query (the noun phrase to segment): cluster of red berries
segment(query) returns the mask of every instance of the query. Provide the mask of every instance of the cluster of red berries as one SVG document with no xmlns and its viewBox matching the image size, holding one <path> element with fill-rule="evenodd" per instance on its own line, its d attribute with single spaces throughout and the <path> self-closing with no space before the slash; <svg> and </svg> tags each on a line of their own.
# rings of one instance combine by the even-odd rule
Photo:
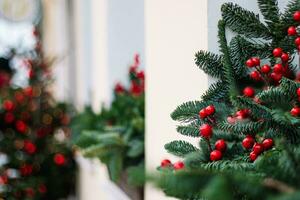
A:
<svg viewBox="0 0 300 200">
<path fill-rule="evenodd" d="M 251 161 L 255 161 L 260 154 L 264 151 L 268 150 L 272 148 L 274 144 L 273 140 L 269 138 L 268 139 L 264 139 L 262 143 L 257 143 L 252 135 L 247 135 L 242 142 L 242 146 L 247 150 L 252 149 L 252 150 L 249 155 L 249 157 Z"/>
<path fill-rule="evenodd" d="M 300 39 L 298 31 L 297 33 L 297 28 L 294 26 L 290 26 L 287 31 L 289 36 L 296 36 L 295 43 L 295 44 L 297 47 L 300 52 Z M 298 22 L 300 22 L 300 11 L 296 11 L 293 16 L 294 20 Z"/>
<path fill-rule="evenodd" d="M 117 83 L 115 86 L 114 91 L 116 94 L 123 94 L 127 92 L 131 92 L 129 93 L 135 96 L 139 96 L 144 92 L 145 82 L 145 75 L 143 70 L 139 70 L 138 68 L 140 64 L 140 61 L 139 54 L 136 54 L 134 58 L 134 62 L 130 67 L 129 71 L 130 77 L 130 81 L 131 85 L 130 85 L 129 89 L 126 89 L 121 83 Z"/>
<path fill-rule="evenodd" d="M 216 141 L 215 144 L 215 148 L 213 151 L 210 144 L 210 138 L 212 137 L 213 133 L 213 127 L 209 124 L 206 123 L 202 125 L 201 126 L 199 130 L 201 136 L 207 140 L 209 146 L 211 151 L 210 156 L 210 160 L 213 161 L 221 160 L 223 156 L 223 152 L 226 150 L 227 146 L 225 140 L 221 139 Z M 201 119 L 205 119 L 205 118 L 210 116 L 214 114 L 216 110 L 214 106 L 215 105 L 210 105 L 200 110 L 199 115 Z"/>
<path fill-rule="evenodd" d="M 211 105 L 207 106 L 207 107 L 200 110 L 199 115 L 201 119 L 204 119 L 214 114 L 215 112 L 215 107 L 212 105 Z"/>
<path fill-rule="evenodd" d="M 281 80 L 282 76 L 288 76 L 290 72 L 289 68 L 288 67 L 289 56 L 287 53 L 283 52 L 282 48 L 277 47 L 273 51 L 273 56 L 276 58 L 280 58 L 281 62 L 274 65 L 273 68 L 270 65 L 266 64 L 260 66 L 260 62 L 261 63 L 259 58 L 251 58 L 246 61 L 246 63 L 247 67 L 257 69 L 250 73 L 250 76 L 253 80 L 258 81 L 264 80 L 267 81 L 271 80 L 277 83 Z"/>
<path fill-rule="evenodd" d="M 163 168 L 168 168 L 166 167 L 171 168 L 173 168 L 175 170 L 179 170 L 184 169 L 185 166 L 183 162 L 182 161 L 178 161 L 173 164 L 172 163 L 170 160 L 166 159 L 165 159 L 161 161 L 161 165 L 159 165 Z"/>
<path fill-rule="evenodd" d="M 234 124 L 238 121 L 244 120 L 245 119 L 249 117 L 251 113 L 252 112 L 248 109 L 240 109 L 242 110 L 238 110 L 235 114 L 234 116 L 228 116 L 227 118 L 227 122 L 230 124 Z"/>
</svg>

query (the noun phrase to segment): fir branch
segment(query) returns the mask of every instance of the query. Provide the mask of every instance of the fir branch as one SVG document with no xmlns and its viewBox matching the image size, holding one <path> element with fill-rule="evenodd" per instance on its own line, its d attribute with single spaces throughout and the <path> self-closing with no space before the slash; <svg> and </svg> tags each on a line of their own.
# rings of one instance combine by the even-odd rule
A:
<svg viewBox="0 0 300 200">
<path fill-rule="evenodd" d="M 190 125 L 182 126 L 178 126 L 177 128 L 177 132 L 178 132 L 183 135 L 193 137 L 200 137 L 199 130 L 199 126 L 196 126 L 196 124 L 188 124 Z"/>
<path fill-rule="evenodd" d="M 300 89 L 300 83 L 297 83 L 291 80 L 284 77 L 281 80 L 280 88 L 282 88 L 287 94 L 291 96 L 291 98 L 295 98 L 297 96 L 296 91 L 299 87 Z"/>
<path fill-rule="evenodd" d="M 255 122 L 239 123 L 239 122 L 234 124 L 230 124 L 226 122 L 222 122 L 218 124 L 218 128 L 226 132 L 240 134 L 246 134 L 259 132 L 264 127 L 265 123 L 263 122 Z"/>
<path fill-rule="evenodd" d="M 225 22 L 222 20 L 220 20 L 218 24 L 218 34 L 219 40 L 220 50 L 223 54 L 224 72 L 224 81 L 229 87 L 229 92 L 230 96 L 236 96 L 237 94 L 237 90 L 236 83 L 234 77 L 234 72 L 231 61 L 229 49 L 228 48 L 225 30 Z"/>
<path fill-rule="evenodd" d="M 260 16 L 256 15 L 252 12 L 246 10 L 240 7 L 239 5 L 231 3 L 224 3 L 221 10 L 222 12 L 222 16 L 227 26 L 234 31 L 247 37 L 259 38 L 263 38 L 268 40 L 271 39 L 271 34 L 268 29 L 264 24 L 260 22 L 259 17 Z"/>
<path fill-rule="evenodd" d="M 286 8 L 285 7 L 285 12 L 283 14 L 281 19 L 281 23 L 284 24 L 286 30 L 288 26 L 292 26 L 292 25 L 296 26 L 298 25 L 298 21 L 297 23 L 293 18 L 293 15 L 295 12 L 300 10 L 300 5 L 299 0 L 290 0 Z"/>
<path fill-rule="evenodd" d="M 201 97 L 203 101 L 210 101 L 215 102 L 220 101 L 224 100 L 223 101 L 228 99 L 228 86 L 226 86 L 226 83 L 222 81 L 218 81 L 218 82 L 211 84 L 209 88 Z"/>
<path fill-rule="evenodd" d="M 246 65 L 245 67 L 245 62 L 251 57 L 258 57 L 262 59 L 270 56 L 270 46 L 268 43 L 260 44 L 256 44 L 251 42 L 247 40 L 243 37 L 239 35 L 237 35 L 231 40 L 229 48 L 230 50 L 231 61 L 232 61 L 234 68 L 235 75 L 237 78 L 244 77 L 248 76 L 248 71 Z"/>
<path fill-rule="evenodd" d="M 190 153 L 197 151 L 198 149 L 191 144 L 185 141 L 184 141 L 178 140 L 180 141 L 173 141 L 164 145 L 165 149 L 170 153 L 176 156 L 183 157 Z"/>
<path fill-rule="evenodd" d="M 199 119 L 199 111 L 203 108 L 209 105 L 209 102 L 197 101 L 190 101 L 192 102 L 187 102 L 179 106 L 172 112 L 171 117 L 174 120 L 186 122 L 189 122 L 194 120 Z"/>
<path fill-rule="evenodd" d="M 204 51 L 200 51 L 196 53 L 195 58 L 196 56 L 195 61 L 196 65 L 201 69 L 207 74 L 215 78 L 222 78 L 223 74 L 222 57 L 218 55 L 214 54 L 210 52 Z"/>
<path fill-rule="evenodd" d="M 264 17 L 266 23 L 270 29 L 270 30 L 274 31 L 275 28 L 277 28 L 276 25 L 277 24 L 280 22 L 280 14 L 278 5 L 278 1 L 276 0 L 258 0 L 258 4 L 260 11 Z"/>
<path fill-rule="evenodd" d="M 263 91 L 258 94 L 257 93 L 257 98 L 265 104 L 271 103 L 274 104 L 274 103 L 285 104 L 288 102 L 289 102 L 292 100 L 292 96 L 283 91 L 280 87 L 273 87 L 271 88 Z"/>
</svg>

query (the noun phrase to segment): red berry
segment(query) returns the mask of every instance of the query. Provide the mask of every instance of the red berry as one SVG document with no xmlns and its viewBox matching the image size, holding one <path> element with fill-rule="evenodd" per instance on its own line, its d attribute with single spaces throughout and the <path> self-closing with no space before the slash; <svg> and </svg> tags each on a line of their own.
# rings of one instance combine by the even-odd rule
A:
<svg viewBox="0 0 300 200">
<path fill-rule="evenodd" d="M 300 37 L 297 37 L 294 42 L 295 42 L 295 43 L 298 47 L 300 44 Z"/>
<path fill-rule="evenodd" d="M 205 109 L 201 109 L 199 113 L 200 118 L 203 119 L 207 117 L 207 114 Z"/>
<path fill-rule="evenodd" d="M 174 164 L 173 166 L 175 170 L 179 170 L 184 168 L 185 165 L 184 164 L 182 161 L 179 161 L 175 163 Z"/>
<path fill-rule="evenodd" d="M 252 63 L 253 61 L 254 66 L 260 66 L 260 59 L 258 58 L 254 58 L 256 57 L 252 58 Z"/>
<path fill-rule="evenodd" d="M 215 149 L 221 151 L 222 152 L 226 150 L 227 146 L 226 142 L 224 141 L 226 140 L 221 139 L 219 140 L 217 140 L 215 144 Z"/>
<path fill-rule="evenodd" d="M 275 64 L 273 68 L 273 71 L 278 74 L 282 74 L 283 70 L 283 68 L 282 64 Z"/>
<path fill-rule="evenodd" d="M 242 145 L 245 149 L 251 149 L 253 146 L 255 142 L 255 141 L 252 136 L 250 137 L 247 136 L 244 140 L 243 138 Z"/>
<path fill-rule="evenodd" d="M 212 105 L 210 105 L 206 107 L 205 110 L 205 111 L 207 115 L 211 115 L 215 113 L 215 107 Z"/>
<path fill-rule="evenodd" d="M 289 58 L 289 55 L 287 53 L 283 53 L 281 57 L 282 62 L 288 62 Z"/>
<path fill-rule="evenodd" d="M 16 122 L 16 130 L 21 133 L 25 133 L 27 130 L 27 126 L 23 121 L 19 120 Z"/>
<path fill-rule="evenodd" d="M 272 148 L 273 144 L 274 144 L 272 139 L 268 138 L 270 139 L 265 139 L 262 144 L 263 144 L 264 149 L 267 150 Z"/>
<path fill-rule="evenodd" d="M 261 68 L 261 72 L 265 74 L 267 74 L 271 71 L 271 67 L 270 66 L 266 64 L 267 65 L 263 65 Z"/>
<path fill-rule="evenodd" d="M 256 143 L 255 145 L 254 143 L 253 149 L 252 149 L 254 153 L 258 155 L 263 152 L 264 149 L 262 144 Z"/>
<path fill-rule="evenodd" d="M 258 156 L 255 152 L 251 152 L 249 156 L 249 157 L 251 161 L 255 161 L 256 160 Z"/>
<path fill-rule="evenodd" d="M 125 92 L 124 86 L 120 83 L 118 83 L 116 84 L 114 89 L 115 93 L 120 94 Z"/>
<path fill-rule="evenodd" d="M 29 141 L 25 141 L 24 144 L 24 150 L 29 154 L 34 154 L 36 151 L 36 145 Z"/>
<path fill-rule="evenodd" d="M 5 100 L 3 103 L 3 108 L 7 111 L 12 111 L 14 108 L 14 103 L 13 102 L 9 100 Z"/>
<path fill-rule="evenodd" d="M 255 66 L 255 64 L 251 58 L 247 60 L 246 63 L 247 67 L 251 68 Z"/>
<path fill-rule="evenodd" d="M 288 34 L 289 36 L 293 36 L 297 34 L 296 28 L 294 26 L 290 26 L 288 29 Z"/>
<path fill-rule="evenodd" d="M 165 159 L 161 161 L 161 167 L 167 167 L 171 165 L 172 164 L 170 160 L 166 159 Z"/>
<path fill-rule="evenodd" d="M 65 156 L 63 154 L 59 153 L 57 153 L 56 155 L 55 153 L 54 159 L 53 157 L 54 161 L 55 164 L 60 166 L 65 164 L 66 160 L 65 161 Z"/>
<path fill-rule="evenodd" d="M 250 76 L 253 80 L 260 81 L 261 79 L 261 74 L 260 76 L 259 72 L 255 71 L 252 71 L 250 74 Z"/>
<path fill-rule="evenodd" d="M 237 117 L 246 118 L 250 115 L 250 110 L 248 109 L 244 109 L 237 111 L 236 114 Z"/>
<path fill-rule="evenodd" d="M 276 57 L 280 57 L 282 55 L 283 51 L 282 49 L 278 47 L 277 49 L 276 47 L 273 51 L 273 56 Z"/>
<path fill-rule="evenodd" d="M 296 21 L 300 21 L 300 11 L 296 11 L 293 16 L 294 20 Z"/>
<path fill-rule="evenodd" d="M 234 117 L 230 116 L 227 117 L 227 121 L 229 124 L 233 124 L 237 121 L 236 120 Z"/>
<path fill-rule="evenodd" d="M 290 113 L 291 115 L 296 117 L 300 115 L 300 108 L 299 107 L 295 107 L 291 109 Z"/>
<path fill-rule="evenodd" d="M 40 184 L 42 185 L 39 185 L 38 189 L 41 194 L 43 194 L 47 192 L 47 188 L 44 184 Z"/>
<path fill-rule="evenodd" d="M 251 87 L 247 87 L 243 90 L 243 94 L 248 97 L 253 97 L 255 94 L 255 90 Z"/>
<path fill-rule="evenodd" d="M 273 81 L 277 82 L 281 80 L 282 76 L 282 74 L 274 73 L 274 72 L 270 74 L 270 76 L 273 80 Z"/>
<path fill-rule="evenodd" d="M 296 92 L 298 97 L 300 97 L 300 88 L 298 88 Z"/>
<path fill-rule="evenodd" d="M 222 152 L 218 150 L 215 150 L 211 152 L 210 155 L 210 160 L 213 161 L 217 161 L 222 159 Z"/>
<path fill-rule="evenodd" d="M 208 124 L 203 124 L 200 128 L 200 133 L 202 137 L 206 138 L 210 138 L 212 136 L 213 130 L 212 131 L 212 126 L 211 126 Z"/>
</svg>

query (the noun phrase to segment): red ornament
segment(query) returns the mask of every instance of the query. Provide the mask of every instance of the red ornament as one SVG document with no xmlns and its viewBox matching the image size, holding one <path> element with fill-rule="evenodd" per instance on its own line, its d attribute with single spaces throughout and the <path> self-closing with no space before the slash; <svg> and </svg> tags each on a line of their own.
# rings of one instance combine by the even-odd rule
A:
<svg viewBox="0 0 300 200">
<path fill-rule="evenodd" d="M 253 80 L 258 81 L 262 80 L 261 79 L 261 74 L 260 76 L 259 72 L 255 71 L 252 71 L 250 74 L 250 76 Z"/>
<path fill-rule="evenodd" d="M 210 155 L 210 160 L 213 161 L 217 161 L 222 159 L 222 152 L 218 150 L 215 150 L 211 152 Z"/>
<path fill-rule="evenodd" d="M 209 138 L 211 137 L 213 133 L 212 126 L 211 126 L 208 124 L 203 124 L 200 128 L 200 132 L 201 136 L 205 138 Z"/>
<path fill-rule="evenodd" d="M 282 74 L 274 73 L 274 72 L 270 74 L 270 78 L 271 77 L 273 81 L 278 82 L 282 79 Z"/>
<path fill-rule="evenodd" d="M 215 144 L 215 149 L 221 151 L 222 152 L 226 150 L 227 146 L 226 142 L 224 141 L 226 140 L 221 139 L 219 140 L 217 140 Z"/>
<path fill-rule="evenodd" d="M 285 53 L 283 53 L 281 57 L 282 62 L 288 62 L 289 58 L 289 54 Z"/>
<path fill-rule="evenodd" d="M 255 64 L 251 58 L 247 60 L 246 63 L 247 67 L 251 68 L 255 66 Z"/>
<path fill-rule="evenodd" d="M 300 11 L 296 11 L 293 16 L 294 20 L 296 21 L 300 21 Z"/>
<path fill-rule="evenodd" d="M 280 57 L 281 56 L 283 52 L 282 48 L 278 48 L 280 47 L 276 48 L 273 50 L 273 56 L 276 57 Z"/>
<path fill-rule="evenodd" d="M 269 138 L 270 139 L 265 139 L 262 144 L 263 144 L 264 149 L 267 150 L 272 148 L 274 143 L 273 144 L 273 140 Z"/>
<path fill-rule="evenodd" d="M 173 166 L 175 170 L 180 170 L 184 168 L 185 166 L 183 162 L 181 161 L 179 161 L 175 163 L 174 164 Z"/>
<path fill-rule="evenodd" d="M 212 105 L 210 105 L 206 107 L 205 110 L 206 114 L 209 115 L 213 115 L 215 112 L 215 107 Z"/>
<path fill-rule="evenodd" d="M 24 121 L 18 120 L 16 123 L 16 130 L 21 133 L 25 133 L 27 131 L 27 127 L 26 123 L 22 122 Z"/>
<path fill-rule="evenodd" d="M 27 197 L 29 198 L 33 198 L 35 193 L 33 189 L 34 188 L 26 188 L 25 191 Z"/>
<path fill-rule="evenodd" d="M 283 70 L 283 68 L 282 64 L 275 64 L 273 68 L 274 73 L 281 74 L 282 74 Z"/>
<path fill-rule="evenodd" d="M 172 165 L 170 164 L 172 164 L 170 160 L 166 159 L 165 159 L 161 161 L 161 167 L 168 167 Z"/>
<path fill-rule="evenodd" d="M 246 149 L 250 149 L 254 146 L 255 140 L 251 137 L 246 137 L 242 142 L 242 146 Z"/>
<path fill-rule="evenodd" d="M 294 42 L 295 42 L 296 46 L 299 46 L 300 44 L 300 37 L 297 37 Z"/>
<path fill-rule="evenodd" d="M 9 124 L 13 122 L 15 119 L 15 117 L 13 113 L 9 112 L 7 112 L 6 114 L 5 112 L 4 119 L 5 123 Z"/>
<path fill-rule="evenodd" d="M 298 97 L 300 97 L 300 88 L 298 88 L 296 92 Z"/>
<path fill-rule="evenodd" d="M 254 153 L 258 155 L 264 151 L 263 145 L 258 143 L 256 143 L 255 145 L 254 143 L 253 149 L 252 149 Z"/>
<path fill-rule="evenodd" d="M 243 94 L 247 97 L 253 97 L 255 94 L 255 90 L 251 87 L 247 87 L 243 90 Z"/>
<path fill-rule="evenodd" d="M 254 58 L 256 57 L 252 58 L 252 59 L 254 66 L 260 66 L 260 59 L 258 58 Z"/>
<path fill-rule="evenodd" d="M 295 107 L 291 109 L 290 113 L 291 115 L 296 117 L 300 115 L 300 108 L 299 107 Z"/>
<path fill-rule="evenodd" d="M 42 185 L 39 185 L 38 190 L 41 194 L 43 194 L 47 192 L 47 188 L 44 184 L 40 184 Z"/>
<path fill-rule="evenodd" d="M 258 156 L 255 152 L 251 152 L 249 156 L 249 157 L 251 161 L 255 161 L 256 160 Z"/>
<path fill-rule="evenodd" d="M 33 170 L 33 166 L 29 164 L 25 164 L 20 167 L 20 172 L 22 176 L 27 176 L 31 175 Z"/>
<path fill-rule="evenodd" d="M 10 100 L 5 100 L 3 103 L 3 108 L 7 111 L 13 111 L 15 106 L 13 102 Z"/>
<path fill-rule="evenodd" d="M 54 163 L 59 166 L 61 166 L 65 164 L 66 160 L 64 155 L 60 153 L 56 153 L 58 154 L 55 154 L 54 159 Z"/>
<path fill-rule="evenodd" d="M 265 74 L 267 74 L 271 71 L 271 67 L 270 66 L 266 64 L 267 65 L 263 65 L 261 68 L 261 72 Z"/>
<path fill-rule="evenodd" d="M 24 144 L 24 150 L 29 154 L 34 154 L 36 151 L 36 145 L 29 141 L 25 141 Z"/>
<path fill-rule="evenodd" d="M 288 29 L 288 31 L 287 31 L 289 36 L 293 36 L 297 34 L 296 27 L 292 26 L 291 25 Z"/>
<path fill-rule="evenodd" d="M 205 119 L 207 116 L 206 110 L 205 109 L 201 109 L 199 113 L 199 115 L 201 119 Z"/>
</svg>

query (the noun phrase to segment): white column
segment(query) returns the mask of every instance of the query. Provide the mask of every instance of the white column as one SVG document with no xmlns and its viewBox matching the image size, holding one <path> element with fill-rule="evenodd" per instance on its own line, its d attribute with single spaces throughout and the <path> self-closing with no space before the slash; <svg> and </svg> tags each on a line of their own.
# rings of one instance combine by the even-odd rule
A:
<svg viewBox="0 0 300 200">
<path fill-rule="evenodd" d="M 108 27 L 107 12 L 107 8 L 108 4 L 107 0 L 91 0 L 91 30 L 92 34 L 91 35 L 92 47 L 91 51 L 92 63 L 91 70 L 92 68 L 91 79 L 92 79 L 91 84 L 91 99 L 92 97 L 91 103 L 95 111 L 99 111 L 102 103 L 107 103 L 109 100 L 110 90 L 109 92 L 108 69 L 108 47 L 107 43 L 108 39 L 107 32 Z"/>
<path fill-rule="evenodd" d="M 57 99 L 61 101 L 65 100 L 69 100 L 71 96 L 70 79 L 70 75 L 69 73 L 71 65 L 70 64 L 70 46 L 69 27 L 69 17 L 67 0 L 43 0 L 43 45 L 45 52 L 46 57 L 49 58 L 54 59 L 53 68 L 53 76 L 55 79 L 53 86 L 53 91 L 54 95 Z"/>
<path fill-rule="evenodd" d="M 184 102 L 194 100 L 199 100 L 200 96 L 208 86 L 208 77 L 194 65 L 194 54 L 201 49 L 207 49 L 207 0 L 190 0 L 186 1 L 178 0 L 145 0 L 145 34 L 147 83 L 146 88 L 147 93 L 146 102 L 146 160 L 147 170 L 153 172 L 163 158 L 170 158 L 169 154 L 164 151 L 164 144 L 176 139 L 185 139 L 197 143 L 197 139 L 192 139 L 180 136 L 176 131 L 176 123 L 170 118 L 170 114 L 176 107 Z M 162 192 L 147 186 L 145 196 L 147 200 L 167 199 Z M 172 158 L 172 162 L 178 159 Z"/>
</svg>

